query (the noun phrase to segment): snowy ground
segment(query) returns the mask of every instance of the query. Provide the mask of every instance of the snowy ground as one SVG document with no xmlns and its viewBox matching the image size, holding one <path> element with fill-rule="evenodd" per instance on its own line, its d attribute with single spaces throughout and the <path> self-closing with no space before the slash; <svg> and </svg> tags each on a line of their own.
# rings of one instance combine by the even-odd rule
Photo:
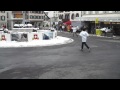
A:
<svg viewBox="0 0 120 90">
<path fill-rule="evenodd" d="M 70 43 L 74 41 L 73 39 L 65 37 L 57 36 L 57 38 L 49 40 L 33 41 L 29 42 L 18 42 L 14 41 L 10 42 L 11 41 L 7 42 L 9 41 L 0 41 L 0 48 L 7 48 L 12 47 L 10 48 L 19 47 L 32 47 L 43 46 L 47 46 L 58 45 Z"/>
</svg>

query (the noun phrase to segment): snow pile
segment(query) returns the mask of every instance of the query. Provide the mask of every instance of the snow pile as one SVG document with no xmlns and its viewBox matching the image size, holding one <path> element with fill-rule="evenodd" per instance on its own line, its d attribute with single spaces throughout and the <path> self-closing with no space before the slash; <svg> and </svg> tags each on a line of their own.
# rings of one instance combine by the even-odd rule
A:
<svg viewBox="0 0 120 90">
<path fill-rule="evenodd" d="M 47 46 L 58 45 L 70 43 L 74 41 L 74 40 L 69 38 L 58 36 L 54 39 L 48 40 L 42 40 L 36 41 L 38 40 L 34 41 L 36 40 L 29 42 L 18 42 L 14 41 L 10 42 L 11 41 L 7 42 L 9 41 L 0 41 L 0 49 L 2 46 L 2 48 L 6 47 L 4 48 L 9 47 L 29 47 L 42 46 Z"/>
</svg>

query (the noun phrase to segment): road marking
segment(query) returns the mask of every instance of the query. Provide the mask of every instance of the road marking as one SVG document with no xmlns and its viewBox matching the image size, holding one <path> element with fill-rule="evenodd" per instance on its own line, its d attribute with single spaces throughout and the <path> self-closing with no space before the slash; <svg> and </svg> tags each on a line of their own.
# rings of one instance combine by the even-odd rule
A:
<svg viewBox="0 0 120 90">
<path fill-rule="evenodd" d="M 115 42 L 120 43 L 120 41 L 118 40 L 99 40 L 102 41 L 113 42 Z"/>
<path fill-rule="evenodd" d="M 89 46 L 92 47 L 97 47 L 99 46 L 93 45 Z"/>
<path fill-rule="evenodd" d="M 11 69 L 16 67 L 17 66 L 19 65 L 11 65 L 11 66 L 3 68 L 4 69 L 0 69 L 0 73 L 4 72 Z"/>
</svg>

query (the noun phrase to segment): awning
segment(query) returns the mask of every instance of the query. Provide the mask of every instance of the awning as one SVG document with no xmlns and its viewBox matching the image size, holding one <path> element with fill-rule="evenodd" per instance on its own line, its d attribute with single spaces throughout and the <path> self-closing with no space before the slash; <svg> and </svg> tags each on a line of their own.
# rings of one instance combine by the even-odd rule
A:
<svg viewBox="0 0 120 90">
<path fill-rule="evenodd" d="M 72 24 L 71 21 L 68 21 L 63 24 L 71 25 Z"/>
</svg>

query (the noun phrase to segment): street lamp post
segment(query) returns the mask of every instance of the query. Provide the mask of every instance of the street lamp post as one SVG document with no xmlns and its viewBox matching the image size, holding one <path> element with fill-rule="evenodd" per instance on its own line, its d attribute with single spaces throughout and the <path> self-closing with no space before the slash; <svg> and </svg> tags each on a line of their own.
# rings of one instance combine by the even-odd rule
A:
<svg viewBox="0 0 120 90">
<path fill-rule="evenodd" d="M 43 12 L 45 15 L 50 21 L 50 27 L 51 25 L 51 19 L 45 12 L 44 10 Z"/>
<path fill-rule="evenodd" d="M 25 14 L 26 16 L 26 11 L 23 11 L 23 22 L 21 23 L 25 24 L 25 19 L 26 21 Z"/>
</svg>

